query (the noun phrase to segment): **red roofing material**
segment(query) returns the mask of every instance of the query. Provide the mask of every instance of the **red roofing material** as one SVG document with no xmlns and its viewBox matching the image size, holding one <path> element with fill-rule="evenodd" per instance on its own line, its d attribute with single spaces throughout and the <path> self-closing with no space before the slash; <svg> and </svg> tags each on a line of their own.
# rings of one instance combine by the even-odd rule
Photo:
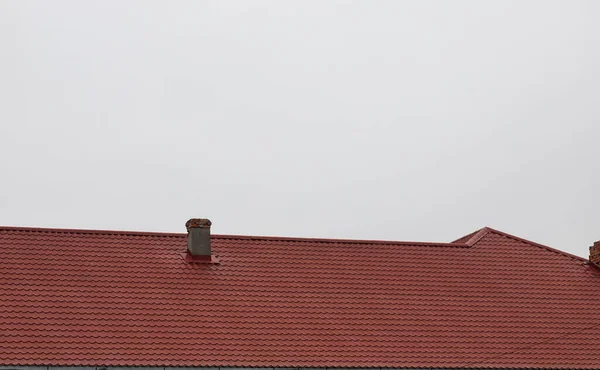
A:
<svg viewBox="0 0 600 370">
<path fill-rule="evenodd" d="M 596 318 L 600 305 L 600 270 L 586 260 L 488 228 L 483 229 L 451 243 L 388 242 L 212 235 L 212 249 L 219 258 L 220 264 L 188 264 L 180 257 L 186 246 L 185 234 L 171 234 L 18 228 L 0 227 L 0 365 L 123 366 L 357 367 L 546 368 L 600 369 L 600 332 Z"/>
</svg>

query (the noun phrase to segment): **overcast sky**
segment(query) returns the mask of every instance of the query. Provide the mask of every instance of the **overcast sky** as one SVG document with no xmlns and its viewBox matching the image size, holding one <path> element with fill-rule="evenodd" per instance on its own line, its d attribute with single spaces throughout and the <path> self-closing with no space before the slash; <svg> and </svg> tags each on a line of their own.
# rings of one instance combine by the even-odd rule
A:
<svg viewBox="0 0 600 370">
<path fill-rule="evenodd" d="M 0 225 L 185 232 L 184 222 L 191 217 L 210 217 L 214 233 L 430 241 L 450 241 L 486 225 L 582 256 L 600 233 L 600 2 L 596 1 L 106 1 L 0 1 Z"/>
</svg>

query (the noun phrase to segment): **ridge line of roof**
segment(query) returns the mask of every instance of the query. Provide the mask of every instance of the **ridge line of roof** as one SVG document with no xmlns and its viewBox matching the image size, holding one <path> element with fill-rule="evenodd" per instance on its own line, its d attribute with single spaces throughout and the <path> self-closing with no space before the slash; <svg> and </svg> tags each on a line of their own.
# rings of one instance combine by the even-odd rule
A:
<svg viewBox="0 0 600 370">
<path fill-rule="evenodd" d="M 486 226 L 482 230 L 487 231 L 479 237 L 471 246 L 473 246 L 479 242 L 483 237 L 489 233 L 495 233 L 529 245 L 537 247 L 563 256 L 579 262 L 584 262 L 588 261 L 587 259 L 549 246 L 534 242 L 530 240 L 526 239 Z M 468 241 L 471 242 L 471 240 Z"/>
<path fill-rule="evenodd" d="M 453 243 L 465 243 L 460 241 L 462 240 L 469 241 L 475 234 L 481 230 L 482 229 L 480 229 L 460 237 L 450 242 Z"/>
<path fill-rule="evenodd" d="M 484 227 L 473 233 L 473 235 L 464 243 L 471 247 L 478 243 L 482 238 L 490 232 L 491 232 L 491 229 L 487 227 Z"/>
<path fill-rule="evenodd" d="M 0 231 L 14 231 L 31 232 L 77 234 L 86 234 L 109 235 L 136 236 L 147 236 L 170 237 L 182 237 L 186 235 L 185 233 L 155 232 L 120 230 L 83 229 L 61 228 L 26 227 L 16 226 L 0 226 Z"/>
<path fill-rule="evenodd" d="M 219 239 L 242 240 L 260 240 L 271 241 L 304 242 L 338 243 L 353 244 L 374 244 L 430 246 L 443 247 L 466 248 L 470 246 L 464 243 L 430 242 L 408 241 L 353 239 L 335 238 L 290 237 L 276 236 L 263 236 L 224 234 L 212 234 L 213 237 Z M 9 231 L 32 232 L 67 234 L 84 234 L 107 235 L 136 236 L 182 238 L 187 235 L 183 233 L 155 232 L 133 231 L 86 229 L 54 228 L 26 227 L 14 226 L 0 226 L 0 231 Z"/>
<path fill-rule="evenodd" d="M 123 370 L 127 368 L 134 370 L 247 370 L 251 369 L 260 370 L 353 370 L 363 369 L 368 370 L 414 370 L 418 369 L 427 370 L 479 370 L 483 369 L 492 370 L 531 370 L 535 369 L 542 370 L 580 370 L 590 369 L 586 367 L 571 367 L 567 368 L 561 367 L 504 367 L 500 368 L 496 367 L 480 366 L 471 368 L 457 367 L 442 367 L 418 366 L 402 367 L 380 366 L 366 366 L 358 367 L 349 365 L 330 367 L 324 366 L 318 367 L 278 366 L 245 366 L 241 365 L 233 366 L 167 366 L 141 365 L 143 366 L 131 365 L 49 365 L 41 363 L 37 365 L 0 365 L 0 370 Z"/>
</svg>

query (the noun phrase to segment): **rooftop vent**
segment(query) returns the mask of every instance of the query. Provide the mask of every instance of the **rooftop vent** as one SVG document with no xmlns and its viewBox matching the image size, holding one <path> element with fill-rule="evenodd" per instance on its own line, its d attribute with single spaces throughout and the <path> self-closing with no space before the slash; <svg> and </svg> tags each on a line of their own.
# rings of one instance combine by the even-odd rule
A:
<svg viewBox="0 0 600 370">
<path fill-rule="evenodd" d="M 211 263 L 217 263 L 218 261 L 215 256 L 212 255 L 211 246 L 211 237 L 210 228 L 212 224 L 209 219 L 194 218 L 187 221 L 185 225 L 187 230 L 187 251 L 185 254 L 184 259 L 188 262 Z"/>
<path fill-rule="evenodd" d="M 590 247 L 590 254 L 589 258 L 590 262 L 599 267 L 600 267 L 600 241 L 596 241 L 593 246 Z"/>
</svg>

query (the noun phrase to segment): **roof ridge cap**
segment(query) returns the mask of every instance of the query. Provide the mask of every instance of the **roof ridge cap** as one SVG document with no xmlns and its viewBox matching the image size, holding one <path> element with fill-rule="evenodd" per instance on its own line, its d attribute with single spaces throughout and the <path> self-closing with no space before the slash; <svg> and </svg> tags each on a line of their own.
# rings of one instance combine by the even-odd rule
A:
<svg viewBox="0 0 600 370">
<path fill-rule="evenodd" d="M 0 231 L 34 232 L 65 234 L 84 234 L 107 235 L 139 236 L 169 237 L 183 237 L 187 234 L 183 233 L 157 232 L 136 231 L 126 230 L 113 230 L 91 229 L 54 228 L 32 227 L 10 226 L 0 226 Z"/>
<path fill-rule="evenodd" d="M 468 247 L 465 243 L 430 242 L 407 241 L 355 239 L 333 238 L 295 237 L 271 236 L 264 236 L 225 234 L 213 234 L 212 237 L 219 239 L 258 240 L 286 241 L 335 243 L 356 244 L 375 244 L 398 245 L 430 246 L 439 247 Z M 0 231 L 35 232 L 46 233 L 69 234 L 119 235 L 124 236 L 174 237 L 186 237 L 185 233 L 154 232 L 119 230 L 83 229 L 59 228 L 27 227 L 15 226 L 0 226 Z"/>
<path fill-rule="evenodd" d="M 453 244 L 464 244 L 470 247 L 477 243 L 480 240 L 488 233 L 491 229 L 487 227 L 483 227 L 461 237 L 451 242 Z"/>
<path fill-rule="evenodd" d="M 495 229 L 488 227 L 484 227 L 489 232 L 495 233 L 499 235 L 531 245 L 563 256 L 580 262 L 584 262 L 588 261 L 587 259 L 564 251 L 526 239 L 517 236 Z"/>
<path fill-rule="evenodd" d="M 478 243 L 483 237 L 492 231 L 492 229 L 486 226 L 479 230 L 468 240 L 464 243 L 471 247 Z"/>
</svg>

